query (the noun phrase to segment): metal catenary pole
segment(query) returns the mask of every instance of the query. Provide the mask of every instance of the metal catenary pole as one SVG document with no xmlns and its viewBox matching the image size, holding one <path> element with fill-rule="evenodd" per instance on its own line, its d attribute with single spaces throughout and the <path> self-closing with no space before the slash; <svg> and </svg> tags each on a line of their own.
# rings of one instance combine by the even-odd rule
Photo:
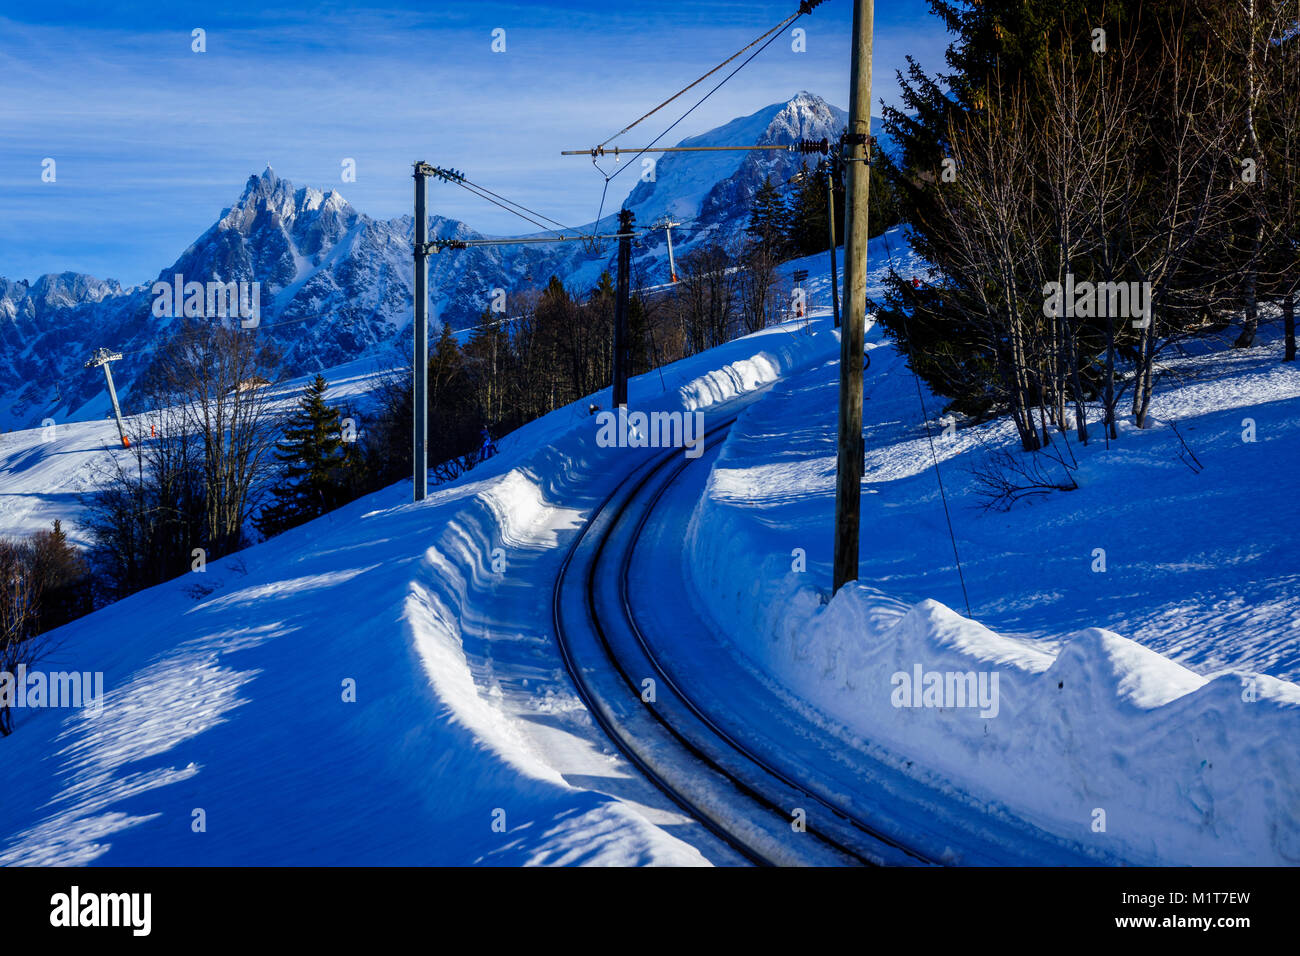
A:
<svg viewBox="0 0 1300 956">
<path fill-rule="evenodd" d="M 871 98 L 871 60 L 874 0 L 855 0 L 854 7 L 849 130 L 844 147 L 847 166 L 846 201 L 846 240 L 844 306 L 841 346 L 833 590 L 859 577 L 860 490 L 864 453 L 862 434 L 862 395 L 868 229 L 869 175 L 868 160 Z"/>
<path fill-rule="evenodd" d="M 413 248 L 415 264 L 414 301 L 413 432 L 413 471 L 414 501 L 420 501 L 427 497 L 428 483 L 427 440 L 428 350 L 428 257 L 444 250 L 458 250 L 481 246 L 499 246 L 616 239 L 620 241 L 620 281 L 625 283 L 630 264 L 630 241 L 633 237 L 627 229 L 613 235 L 558 235 L 495 239 L 442 239 L 429 241 L 427 230 L 427 183 L 430 176 L 448 182 L 463 181 L 463 174 L 417 161 L 414 165 L 415 193 L 415 219 Z M 627 288 L 624 284 L 622 299 L 626 316 Z M 624 405 L 626 401 L 626 375 L 624 371 Z M 631 215 L 629 211 L 627 221 L 630 229 Z"/>
<path fill-rule="evenodd" d="M 422 161 L 415 164 L 415 215 L 414 238 L 415 275 L 414 286 L 414 337 L 413 398 L 414 423 L 413 438 L 413 464 L 414 500 L 418 502 L 426 499 L 428 486 L 427 449 L 428 331 L 428 301 L 427 286 L 428 258 L 426 201 L 428 176 L 432 174 L 432 167 Z"/>
<path fill-rule="evenodd" d="M 619 232 L 622 237 L 619 241 L 618 260 L 617 293 L 613 342 L 613 369 L 612 395 L 614 408 L 627 405 L 628 353 L 628 320 L 630 289 L 631 233 L 634 217 L 632 211 L 625 208 L 619 212 Z"/>
</svg>

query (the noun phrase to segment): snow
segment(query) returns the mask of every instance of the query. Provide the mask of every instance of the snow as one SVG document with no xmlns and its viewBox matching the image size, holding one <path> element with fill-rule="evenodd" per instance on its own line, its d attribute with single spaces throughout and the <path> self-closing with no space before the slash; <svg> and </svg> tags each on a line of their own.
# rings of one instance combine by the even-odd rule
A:
<svg viewBox="0 0 1300 956">
<path fill-rule="evenodd" d="M 86 547 L 90 542 L 80 524 L 86 498 L 111 469 L 110 455 L 117 454 L 120 442 L 115 422 L 110 418 L 101 420 L 54 422 L 48 426 L 0 433 L 0 535 L 19 536 L 50 529 L 56 518 L 74 543 Z M 327 370 L 327 401 L 361 414 L 358 430 L 363 429 L 373 393 L 380 379 L 403 360 L 395 357 L 387 367 L 379 357 L 367 357 Z M 282 410 L 297 401 L 307 383 L 314 378 L 314 373 L 287 380 L 275 393 L 276 403 Z M 136 440 L 147 428 L 143 418 L 128 415 L 124 418 L 129 436 Z"/>
<path fill-rule="evenodd" d="M 90 543 L 79 529 L 77 520 L 83 509 L 82 494 L 93 487 L 101 468 L 105 449 L 119 441 L 116 425 L 112 420 L 62 423 L 0 435 L 0 536 L 25 536 L 39 530 L 49 530 L 55 520 L 61 520 L 63 529 L 74 543 L 84 546 Z"/>
<path fill-rule="evenodd" d="M 615 754 L 576 698 L 550 636 L 549 591 L 565 542 L 616 475 L 600 448 L 583 402 L 558 410 L 503 439 L 499 456 L 416 505 L 405 482 L 193 573 L 132 596 L 60 630 L 61 666 L 103 673 L 107 696 L 103 717 L 43 709 L 19 712 L 0 767 L 0 864 L 422 863 L 689 865 L 737 860 L 698 824 L 684 818 Z M 633 382 L 635 400 L 699 406 L 777 377 L 799 358 L 796 339 L 776 329 Z M 356 681 L 357 703 L 342 700 L 348 678 Z M 196 810 L 204 812 L 207 832 L 193 832 Z M 496 811 L 504 812 L 505 833 L 491 829 Z M 507 571 L 492 570 L 497 547 Z"/>
<path fill-rule="evenodd" d="M 809 269 L 810 319 L 765 330 L 632 381 L 632 405 L 647 410 L 745 409 L 721 447 L 689 465 L 652 530 L 636 591 L 669 656 L 714 704 L 730 706 L 757 740 L 804 739 L 784 757 L 848 804 L 886 799 L 879 811 L 954 862 L 1019 861 L 1250 864 L 1300 863 L 1300 610 L 1292 529 L 1300 506 L 1281 477 L 1293 471 L 1300 372 L 1281 366 L 1275 340 L 1249 351 L 1171 355 L 1157 395 L 1155 427 L 1080 449 L 1079 489 L 998 514 L 973 507 L 971 468 L 1015 439 L 1005 422 L 961 429 L 935 441 L 974 615 L 965 610 L 911 373 L 875 327 L 868 334 L 862 579 L 829 599 L 838 338 L 830 326 L 825 254 L 784 266 Z M 15 735 L 0 742 L 0 863 L 88 864 L 732 864 L 736 856 L 651 788 L 604 739 L 570 685 L 551 633 L 551 584 L 578 527 L 639 459 L 635 450 L 598 448 L 588 401 L 609 407 L 608 391 L 557 410 L 502 439 L 498 456 L 415 505 L 405 481 L 269 541 L 101 610 L 58 631 L 58 668 L 104 672 L 104 713 L 21 710 Z M 0 435 L 0 534 L 31 530 L 61 516 L 76 538 L 76 494 L 117 437 L 111 420 Z M 920 672 L 997 674 L 997 716 L 958 706 L 895 707 L 896 675 Z M 333 399 L 364 403 L 378 370 L 370 360 L 327 372 Z M 892 260 L 905 273 L 922 269 L 897 232 L 871 245 L 872 288 Z M 944 846 L 941 824 L 979 830 L 978 846 Z M 1182 464 L 1173 421 L 1206 466 L 1199 475 Z M 1242 441 L 1243 418 L 1255 419 L 1257 442 Z M 1092 572 L 1095 548 L 1106 549 L 1106 572 Z M 796 548 L 806 553 L 806 572 L 792 569 Z"/>
<path fill-rule="evenodd" d="M 852 732 L 916 762 L 915 773 L 941 777 L 953 790 L 998 803 L 1036 826 L 1138 863 L 1293 864 L 1300 862 L 1300 651 L 1293 529 L 1300 509 L 1284 483 L 1266 479 L 1293 470 L 1300 371 L 1282 366 L 1275 339 L 1252 351 L 1169 356 L 1154 408 L 1160 423 L 1145 432 L 1126 427 L 1108 452 L 1094 424 L 1094 443 L 1080 450 L 1079 489 L 1001 514 L 975 507 L 971 472 L 992 449 L 1013 447 L 1015 434 L 1005 422 L 964 429 L 935 440 L 976 621 L 958 614 L 962 598 L 912 375 L 874 327 L 867 335 L 872 362 L 866 377 L 867 465 L 863 487 L 861 580 L 828 599 L 834 489 L 836 353 L 827 334 L 826 363 L 787 377 L 745 414 L 726 440 L 692 520 L 685 559 L 698 601 L 728 645 L 756 671 Z M 972 708 L 894 706 L 894 676 L 919 666 L 926 672 L 999 674 L 1000 709 L 991 719 Z M 1207 468 L 1198 475 L 1178 460 L 1174 419 Z M 1256 420 L 1258 441 L 1242 441 L 1245 418 Z M 791 569 L 796 547 L 808 554 L 805 574 Z M 1106 572 L 1092 571 L 1096 547 L 1107 550 Z M 930 415 L 937 419 L 943 400 L 928 396 Z M 1093 829 L 1102 810 L 1107 829 Z"/>
</svg>

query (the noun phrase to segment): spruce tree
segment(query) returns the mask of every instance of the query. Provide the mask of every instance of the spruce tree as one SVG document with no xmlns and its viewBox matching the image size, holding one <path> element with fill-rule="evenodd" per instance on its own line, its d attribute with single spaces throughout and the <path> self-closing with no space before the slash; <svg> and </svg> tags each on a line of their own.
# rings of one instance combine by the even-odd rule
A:
<svg viewBox="0 0 1300 956">
<path fill-rule="evenodd" d="M 798 175 L 798 185 L 792 203 L 789 242 L 793 255 L 804 256 L 826 250 L 829 242 L 825 177 L 820 167 L 811 169 L 804 162 Z"/>
<path fill-rule="evenodd" d="M 784 198 L 769 177 L 765 178 L 755 195 L 746 231 L 750 243 L 760 248 L 765 253 L 779 257 L 785 252 L 786 238 L 790 230 L 791 214 Z"/>
<path fill-rule="evenodd" d="M 256 522 L 259 532 L 268 537 L 318 517 L 342 503 L 343 490 L 347 483 L 344 476 L 345 458 L 338 411 L 325 403 L 326 381 L 319 373 L 306 388 L 297 408 L 288 420 L 282 440 L 276 445 L 276 457 L 283 467 L 280 481 L 272 490 L 273 501 L 262 510 Z"/>
</svg>

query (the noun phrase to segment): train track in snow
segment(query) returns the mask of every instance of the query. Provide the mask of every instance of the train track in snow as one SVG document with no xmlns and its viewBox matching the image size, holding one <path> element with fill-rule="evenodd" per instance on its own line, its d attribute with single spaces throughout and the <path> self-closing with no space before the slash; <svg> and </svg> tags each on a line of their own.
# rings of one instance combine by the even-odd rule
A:
<svg viewBox="0 0 1300 956">
<path fill-rule="evenodd" d="M 570 677 L 596 723 L 628 760 L 676 805 L 746 859 L 757 865 L 923 865 L 937 862 L 909 848 L 838 805 L 834 799 L 797 780 L 720 726 L 667 671 L 639 626 L 632 608 L 629 572 L 632 555 L 657 502 L 692 460 L 670 450 L 648 459 L 628 475 L 594 511 L 568 549 L 555 582 L 552 604 L 556 640 Z M 723 441 L 735 417 L 715 425 L 705 433 L 706 450 Z"/>
</svg>

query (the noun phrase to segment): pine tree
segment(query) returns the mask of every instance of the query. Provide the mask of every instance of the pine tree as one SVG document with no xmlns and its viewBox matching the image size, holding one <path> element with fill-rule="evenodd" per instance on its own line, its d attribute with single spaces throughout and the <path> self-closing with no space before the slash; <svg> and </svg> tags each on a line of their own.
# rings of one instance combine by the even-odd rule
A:
<svg viewBox="0 0 1300 956">
<path fill-rule="evenodd" d="M 42 530 L 33 534 L 31 540 L 32 572 L 40 583 L 40 598 L 36 612 L 36 633 L 51 630 L 92 611 L 92 594 L 89 570 L 78 549 L 69 542 L 57 518 L 51 531 Z"/>
<path fill-rule="evenodd" d="M 463 391 L 465 374 L 463 353 L 453 333 L 449 323 L 444 321 L 439 339 L 429 362 L 429 403 L 432 410 L 436 410 L 446 403 L 453 401 L 457 392 Z"/>
<path fill-rule="evenodd" d="M 759 248 L 766 254 L 779 256 L 785 251 L 786 239 L 790 231 L 791 214 L 784 198 L 769 177 L 765 178 L 754 198 L 746 231 L 751 243 Z"/>
<path fill-rule="evenodd" d="M 792 202 L 789 241 L 792 253 L 798 256 L 804 256 L 824 251 L 829 244 L 829 230 L 827 220 L 826 186 L 825 177 L 821 167 L 810 169 L 805 162 L 796 177 L 798 185 Z"/>
<path fill-rule="evenodd" d="M 341 504 L 347 482 L 344 473 L 346 465 L 338 411 L 325 403 L 326 381 L 319 373 L 306 388 L 286 426 L 282 440 L 276 446 L 276 457 L 283 467 L 280 483 L 272 489 L 273 502 L 262 510 L 256 522 L 259 532 L 269 537 L 322 515 Z"/>
<path fill-rule="evenodd" d="M 1152 347 L 1198 325 L 1194 307 L 1205 303 L 1228 270 L 1211 267 L 1231 238 L 1215 236 L 1221 176 L 1210 154 L 1218 137 L 1220 53 L 1206 16 L 1181 0 L 1149 0 L 1140 5 L 1091 0 L 929 0 L 954 37 L 945 57 L 950 71 L 931 76 L 912 58 L 900 76 L 901 105 L 884 109 L 884 127 L 898 147 L 896 157 L 880 156 L 880 168 L 892 185 L 915 253 L 934 270 L 927 281 L 906 273 L 890 277 L 877 321 L 897 341 L 913 370 L 952 402 L 948 407 L 977 417 L 1037 408 L 1063 427 L 1065 396 L 1073 399 L 1082 421 L 1083 402 L 1101 391 L 1113 434 L 1116 359 L 1135 362 L 1135 419 L 1140 425 L 1150 396 Z M 1090 282 L 1164 276 L 1155 322 L 1141 333 L 1096 315 L 1044 327 L 1034 304 L 1045 280 L 1060 280 L 1067 272 Z M 1010 253 L 975 254 L 971 241 L 994 233 Z M 1029 422 L 1017 422 L 1025 448 L 1039 447 Z M 1197 76 L 1196 108 L 1188 110 L 1186 73 Z M 878 185 L 873 166 L 871 197 L 874 219 Z M 1109 155 L 1104 146 L 1117 141 L 1130 145 Z M 1189 197 L 1201 197 L 1201 208 L 1189 211 Z M 1084 149 L 1105 162 L 1083 160 Z"/>
</svg>

